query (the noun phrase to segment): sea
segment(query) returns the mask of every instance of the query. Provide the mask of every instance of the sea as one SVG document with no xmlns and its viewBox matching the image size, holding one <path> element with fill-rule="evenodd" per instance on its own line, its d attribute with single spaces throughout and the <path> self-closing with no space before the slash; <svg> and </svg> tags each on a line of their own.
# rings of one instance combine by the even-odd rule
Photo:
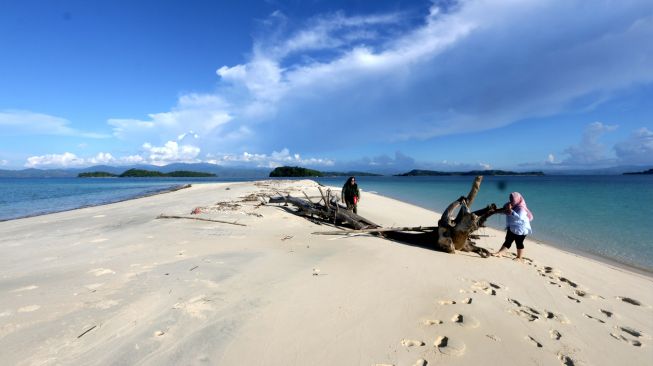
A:
<svg viewBox="0 0 653 366">
<path fill-rule="evenodd" d="M 512 191 L 521 192 L 534 216 L 532 239 L 550 244 L 565 250 L 623 264 L 649 273 L 653 272 L 653 175 L 580 176 L 488 176 L 484 178 L 472 209 L 479 209 L 491 203 L 503 205 Z M 256 179 L 218 178 L 0 178 L 0 221 L 9 220 L 91 206 L 106 204 L 163 192 L 184 184 L 201 184 L 217 182 L 250 181 Z M 441 212 L 455 199 L 468 193 L 474 178 L 469 176 L 422 177 L 361 176 L 356 179 L 362 192 L 362 206 L 366 192 L 375 193 Z M 345 182 L 345 176 L 314 179 L 324 185 L 340 187 Z M 488 226 L 500 229 L 505 228 L 505 216 L 495 215 L 487 221 Z M 434 215 L 433 220 L 434 225 L 440 217 Z M 498 246 L 503 237 L 497 239 Z M 484 234 L 482 227 L 478 233 Z"/>
</svg>

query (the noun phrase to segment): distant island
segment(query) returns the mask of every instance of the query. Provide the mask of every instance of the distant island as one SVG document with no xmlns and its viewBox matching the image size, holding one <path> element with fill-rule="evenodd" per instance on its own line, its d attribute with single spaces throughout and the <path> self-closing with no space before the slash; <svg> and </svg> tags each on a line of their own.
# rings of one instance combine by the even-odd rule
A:
<svg viewBox="0 0 653 366">
<path fill-rule="evenodd" d="M 112 173 L 100 171 L 96 171 L 92 172 L 88 172 L 80 173 L 78 175 L 79 178 L 100 178 L 117 177 L 117 175 Z"/>
<path fill-rule="evenodd" d="M 507 176 L 511 175 L 528 176 L 544 176 L 544 173 L 540 171 L 522 172 L 518 172 L 499 170 L 476 170 L 464 172 L 446 172 L 442 171 L 422 170 L 415 169 L 406 173 L 394 175 L 397 176 L 480 176 Z"/>
<path fill-rule="evenodd" d="M 653 168 L 645 171 L 637 172 L 628 172 L 622 174 L 624 175 L 653 175 Z"/>
<path fill-rule="evenodd" d="M 79 173 L 78 178 L 97 178 L 116 177 L 120 178 L 125 177 L 215 177 L 216 174 L 211 173 L 188 171 L 175 171 L 167 173 L 163 173 L 158 171 L 153 171 L 141 169 L 130 169 L 119 175 L 101 171 Z"/>
<path fill-rule="evenodd" d="M 300 167 L 296 167 L 284 166 L 275 168 L 271 173 L 270 171 L 269 177 L 308 177 L 351 176 L 382 176 L 379 174 L 353 171 L 351 172 L 323 172 L 311 169 Z"/>
</svg>

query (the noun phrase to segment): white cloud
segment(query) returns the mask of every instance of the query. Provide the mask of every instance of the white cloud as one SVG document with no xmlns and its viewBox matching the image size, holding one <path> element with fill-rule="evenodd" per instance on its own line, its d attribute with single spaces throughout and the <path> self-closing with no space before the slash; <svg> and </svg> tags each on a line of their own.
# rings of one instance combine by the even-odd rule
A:
<svg viewBox="0 0 653 366">
<path fill-rule="evenodd" d="M 48 169 L 53 168 L 79 168 L 94 165 L 106 164 L 113 165 L 124 165 L 129 164 L 144 163 L 145 159 L 137 155 L 115 158 L 109 153 L 100 152 L 94 156 L 85 158 L 69 152 L 66 152 L 62 154 L 48 154 L 28 157 L 24 166 L 28 168 L 44 168 Z"/>
<path fill-rule="evenodd" d="M 200 148 L 192 145 L 180 145 L 175 141 L 168 141 L 162 146 L 154 146 L 149 143 L 144 143 L 142 146 L 148 159 L 147 159 L 150 164 L 161 166 L 176 162 L 188 162 L 186 163 L 200 162 L 197 158 L 200 152 Z"/>
<path fill-rule="evenodd" d="M 44 135 L 73 136 L 91 138 L 106 138 L 110 136 L 108 135 L 97 133 L 81 131 L 70 127 L 71 122 L 66 119 L 41 113 L 19 110 L 5 110 L 0 112 L 0 126 L 5 136 L 36 135 Z"/>
<path fill-rule="evenodd" d="M 551 115 L 580 107 L 592 108 L 631 86 L 653 83 L 653 69 L 648 61 L 653 53 L 653 4 L 645 1 L 614 2 L 599 0 L 592 3 L 592 14 L 582 17 L 577 14 L 587 14 L 587 4 L 573 1 L 554 2 L 545 0 L 509 1 L 474 0 L 457 2 L 456 6 L 440 8 L 436 1 L 419 22 L 407 14 L 393 13 L 351 16 L 341 13 L 316 16 L 297 27 L 280 12 L 273 13 L 264 23 L 267 28 L 256 36 L 249 56 L 243 63 L 232 65 L 216 65 L 219 82 L 214 93 L 182 95 L 171 110 L 152 114 L 143 119 L 109 119 L 114 135 L 139 147 L 143 140 L 158 145 L 177 138 L 182 146 L 191 130 L 198 135 L 191 145 L 204 152 L 233 152 L 217 160 L 221 162 L 255 159 L 258 155 L 246 151 L 272 151 L 282 145 L 293 151 L 318 154 L 327 146 L 331 150 L 355 144 L 387 143 L 396 140 L 424 140 L 438 136 L 480 131 L 504 126 L 520 120 Z M 583 142 L 567 150 L 567 163 L 597 162 L 605 152 L 597 140 Z M 161 152 L 153 153 L 156 161 L 169 161 L 173 155 L 164 145 Z M 262 154 L 263 165 L 272 157 Z M 382 165 L 384 159 L 371 159 Z"/>
<path fill-rule="evenodd" d="M 116 160 L 110 153 L 106 153 L 100 152 L 95 157 L 88 159 L 88 162 L 92 164 L 109 164 L 114 163 L 117 161 Z"/>
<path fill-rule="evenodd" d="M 545 161 L 546 164 L 556 164 L 557 162 L 554 154 L 548 154 L 548 155 Z"/>
<path fill-rule="evenodd" d="M 1 159 L 0 160 L 0 166 L 4 166 L 8 165 L 9 162 L 7 160 Z"/>
<path fill-rule="evenodd" d="M 66 152 L 62 154 L 50 154 L 38 156 L 34 156 L 27 158 L 27 163 L 26 161 L 25 167 L 31 168 L 44 167 L 65 168 L 70 167 L 78 167 L 83 166 L 87 164 L 85 159 L 77 157 L 74 153 Z"/>
<path fill-rule="evenodd" d="M 171 136 L 180 136 L 194 130 L 193 135 L 198 137 L 213 132 L 231 120 L 228 104 L 220 96 L 204 94 L 188 94 L 180 97 L 175 108 L 168 112 L 156 113 L 149 114 L 147 120 L 109 118 L 108 123 L 113 129 L 113 135 L 121 140 L 134 141 L 141 141 L 151 139 L 158 135 L 163 142 Z"/>
<path fill-rule="evenodd" d="M 614 149 L 618 159 L 621 164 L 653 164 L 653 131 L 643 127 L 632 133 L 630 137 L 626 140 L 618 143 L 614 146 Z"/>
<path fill-rule="evenodd" d="M 244 152 L 241 154 L 226 154 L 216 157 L 211 155 L 206 162 L 223 166 L 251 166 L 273 168 L 286 165 L 299 165 L 317 167 L 319 166 L 326 167 L 334 165 L 334 161 L 330 159 L 318 158 L 303 158 L 298 154 L 291 154 L 287 147 L 278 152 L 274 151 L 270 154 L 255 154 Z"/>
<path fill-rule="evenodd" d="M 600 163 L 605 163 L 607 159 L 605 146 L 599 142 L 600 137 L 607 132 L 613 131 L 619 126 L 613 125 L 606 125 L 600 122 L 595 122 L 588 125 L 585 130 L 581 141 L 578 145 L 572 146 L 567 149 L 563 152 L 569 156 L 563 160 L 563 164 L 570 165 L 588 165 Z"/>
</svg>

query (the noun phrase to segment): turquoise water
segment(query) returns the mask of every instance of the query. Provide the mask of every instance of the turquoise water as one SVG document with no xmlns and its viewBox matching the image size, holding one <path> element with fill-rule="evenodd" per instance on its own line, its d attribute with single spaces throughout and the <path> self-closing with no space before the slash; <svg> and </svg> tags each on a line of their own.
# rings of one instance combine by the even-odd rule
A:
<svg viewBox="0 0 653 366">
<path fill-rule="evenodd" d="M 192 182 L 202 182 L 200 180 L 141 178 L 99 179 L 61 178 L 0 178 L 0 221 L 74 209 L 89 206 L 111 203 L 164 191 L 176 186 Z"/>
<path fill-rule="evenodd" d="M 490 203 L 501 205 L 506 202 L 510 192 L 518 191 L 523 194 L 534 216 L 532 238 L 551 243 L 565 249 L 597 255 L 653 272 L 653 176 L 572 176 L 512 177 L 485 177 L 472 209 L 478 209 Z M 114 202 L 159 192 L 181 184 L 254 180 L 250 179 L 194 178 L 183 179 L 157 178 L 87 179 L 69 178 L 16 179 L 0 178 L 0 221 Z M 356 177 L 363 193 L 371 191 L 440 212 L 453 200 L 468 193 L 474 177 Z M 320 183 L 340 187 L 344 182 L 345 178 L 319 178 Z M 498 215 L 488 219 L 488 225 L 498 228 L 504 227 L 504 216 Z M 439 217 L 433 217 L 434 225 Z"/>
<path fill-rule="evenodd" d="M 532 238 L 551 243 L 568 250 L 585 252 L 651 271 L 653 267 L 653 176 L 547 176 L 541 177 L 512 176 L 508 177 L 485 177 L 472 209 L 479 209 L 490 203 L 501 205 L 507 202 L 509 193 L 515 191 L 521 192 L 534 216 Z M 373 191 L 430 209 L 441 212 L 456 198 L 469 192 L 474 177 L 357 177 L 358 185 L 363 191 Z M 505 216 L 497 215 L 488 220 L 488 226 L 504 228 Z M 324 184 L 341 186 L 345 180 L 328 178 L 319 180 Z M 434 217 L 434 225 L 440 217 Z"/>
</svg>

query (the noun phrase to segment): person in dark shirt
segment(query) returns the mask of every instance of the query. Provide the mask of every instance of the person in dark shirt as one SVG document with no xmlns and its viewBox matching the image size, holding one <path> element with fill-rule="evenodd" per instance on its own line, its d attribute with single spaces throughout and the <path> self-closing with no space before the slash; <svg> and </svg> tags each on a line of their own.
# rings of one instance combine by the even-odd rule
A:
<svg viewBox="0 0 653 366">
<path fill-rule="evenodd" d="M 352 210 L 353 212 L 357 214 L 357 205 L 360 200 L 360 192 L 355 180 L 354 176 L 348 178 L 342 189 L 341 193 L 341 197 L 342 201 L 346 204 L 348 210 Z"/>
</svg>

